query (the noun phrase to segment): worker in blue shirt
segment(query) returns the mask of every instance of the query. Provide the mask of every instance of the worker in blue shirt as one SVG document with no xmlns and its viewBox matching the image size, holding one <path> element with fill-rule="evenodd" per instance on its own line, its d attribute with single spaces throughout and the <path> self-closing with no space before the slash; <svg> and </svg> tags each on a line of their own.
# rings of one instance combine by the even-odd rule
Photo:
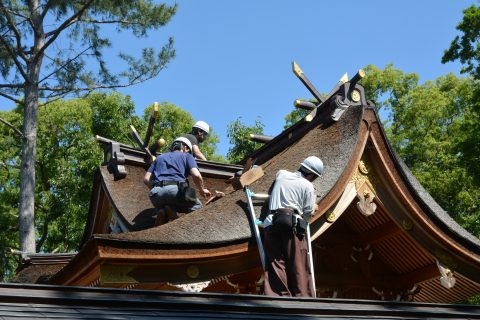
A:
<svg viewBox="0 0 480 320">
<path fill-rule="evenodd" d="M 192 149 L 192 145 L 188 139 L 184 137 L 178 137 L 172 144 L 170 148 L 171 151 L 158 156 L 151 165 L 144 176 L 144 183 L 150 188 L 149 197 L 152 203 L 156 208 L 164 210 L 164 214 L 170 221 L 178 217 L 177 211 L 190 212 L 202 208 L 201 200 L 197 199 L 193 205 L 184 203 L 178 196 L 179 191 L 185 183 L 188 183 L 187 178 L 191 175 L 198 190 L 204 198 L 208 198 L 211 194 L 209 190 L 204 187 L 203 179 L 196 162 L 191 153 Z M 157 224 L 162 224 L 158 222 L 162 212 L 159 212 L 159 216 L 157 219 Z"/>
</svg>

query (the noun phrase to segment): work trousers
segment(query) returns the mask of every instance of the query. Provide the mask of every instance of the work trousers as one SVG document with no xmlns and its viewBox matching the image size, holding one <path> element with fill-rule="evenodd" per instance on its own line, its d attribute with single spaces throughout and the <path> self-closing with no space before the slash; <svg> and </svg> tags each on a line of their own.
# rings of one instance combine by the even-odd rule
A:
<svg viewBox="0 0 480 320">
<path fill-rule="evenodd" d="M 157 208 L 162 208 L 167 205 L 171 207 L 174 212 L 183 212 L 188 213 L 202 208 L 202 205 L 199 199 L 197 199 L 196 204 L 192 206 L 185 205 L 185 204 L 178 200 L 177 196 L 178 192 L 178 185 L 167 185 L 165 186 L 157 186 L 152 188 L 149 193 L 149 197 L 153 205 Z"/>
<path fill-rule="evenodd" d="M 308 246 L 306 236 L 299 236 L 294 234 L 292 229 L 288 230 L 276 227 L 274 224 L 264 229 L 264 249 L 266 257 L 266 265 L 264 294 L 272 296 L 316 297 L 312 283 L 312 278 L 309 266 Z"/>
</svg>

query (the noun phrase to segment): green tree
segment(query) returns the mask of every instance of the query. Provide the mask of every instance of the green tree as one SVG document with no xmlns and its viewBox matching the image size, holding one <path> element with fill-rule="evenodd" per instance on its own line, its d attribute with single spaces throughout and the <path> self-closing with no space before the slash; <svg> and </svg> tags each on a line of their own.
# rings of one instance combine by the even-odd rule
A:
<svg viewBox="0 0 480 320">
<path fill-rule="evenodd" d="M 151 143 L 156 139 L 163 138 L 166 143 L 158 152 L 160 153 L 167 152 L 174 139 L 190 132 L 195 122 L 191 114 L 181 108 L 167 102 L 162 102 L 159 106 L 158 114 L 154 128 Z M 218 144 L 220 140 L 218 134 L 213 132 L 211 130 L 209 138 L 201 144 L 201 148 L 202 152 L 209 161 L 219 161 L 223 162 L 226 160 L 221 156 L 216 153 Z M 145 109 L 143 117 L 144 123 L 147 124 L 152 113 L 153 108 L 153 104 Z M 144 137 L 146 132 L 147 127 L 145 126 L 138 130 Z"/>
<path fill-rule="evenodd" d="M 480 227 L 478 223 L 480 216 L 480 187 L 474 176 L 470 175 L 459 151 L 462 141 L 465 137 L 465 133 L 462 128 L 469 119 L 470 107 L 474 98 L 472 93 L 474 84 L 468 79 L 462 79 L 450 74 L 439 78 L 434 81 L 428 81 L 421 85 L 418 82 L 418 76 L 414 74 L 406 74 L 390 65 L 383 70 L 370 66 L 366 67 L 367 75 L 362 81 L 368 96 L 377 99 L 377 103 L 388 116 L 386 131 L 392 145 L 402 158 L 420 182 L 446 211 L 462 225 L 476 236 L 480 236 Z"/>
<path fill-rule="evenodd" d="M 230 142 L 234 146 L 229 149 L 227 156 L 227 160 L 232 163 L 237 163 L 256 150 L 260 148 L 263 144 L 256 142 L 252 141 L 248 138 L 250 134 L 263 134 L 264 125 L 259 118 L 256 119 L 254 125 L 250 127 L 241 122 L 240 118 L 236 119 L 238 120 L 233 121 L 228 125 L 227 132 Z"/>
<path fill-rule="evenodd" d="M 21 133 L 14 129 L 16 125 L 21 123 L 21 116 L 20 112 L 0 112 L 0 117 L 12 126 L 0 126 L 0 228 L 0 259 L 0 282 L 12 276 L 11 272 L 16 268 L 16 263 L 10 254 L 10 248 L 18 248 L 18 205 L 19 183 L 20 159 Z"/>
<path fill-rule="evenodd" d="M 456 36 L 449 48 L 444 53 L 442 59 L 442 63 L 446 63 L 458 60 L 465 66 L 461 70 L 462 73 L 467 73 L 473 76 L 474 79 L 480 80 L 480 7 L 473 5 L 463 11 L 464 14 L 463 19 L 456 27 L 462 34 L 461 36 Z"/>
<path fill-rule="evenodd" d="M 22 141 L 19 213 L 19 224 L 20 246 L 22 251 L 35 252 L 34 212 L 35 204 L 35 164 L 37 156 L 37 144 L 39 99 L 44 98 L 47 102 L 74 93 L 90 92 L 96 89 L 122 87 L 137 84 L 156 76 L 175 54 L 172 39 L 156 53 L 154 49 L 143 49 L 139 59 L 124 53 L 119 53 L 119 59 L 125 61 L 126 69 L 118 73 L 111 72 L 103 54 L 104 50 L 112 46 L 111 40 L 100 32 L 107 26 L 113 26 L 117 32 L 129 30 L 137 37 L 144 37 L 149 30 L 158 28 L 166 24 L 176 12 L 176 6 L 157 5 L 151 0 L 136 1 L 132 0 L 80 0 L 64 1 L 40 0 L 24 1 L 13 0 L 0 3 L 0 74 L 5 83 L 0 83 L 0 95 L 13 101 L 23 107 Z M 96 67 L 91 66 L 96 62 Z"/>
<path fill-rule="evenodd" d="M 311 111 L 305 109 L 295 108 L 291 112 L 284 117 L 285 121 L 284 129 L 286 129 L 294 124 L 303 118 L 311 112 Z M 313 102 L 318 105 L 318 101 L 314 100 L 299 99 L 302 100 Z"/>
<path fill-rule="evenodd" d="M 101 93 L 93 93 L 86 97 L 86 100 L 92 109 L 93 115 L 93 119 L 91 131 L 95 134 L 104 137 L 126 144 L 133 144 L 134 142 L 129 132 L 130 130 L 129 125 L 133 125 L 137 128 L 142 128 L 146 126 L 143 120 L 135 115 L 135 106 L 129 95 L 128 97 L 116 92 L 111 92 L 107 93 L 103 92 Z"/>
<path fill-rule="evenodd" d="M 468 170 L 470 175 L 474 177 L 476 183 L 480 185 L 480 139 L 478 139 L 478 132 L 480 132 L 480 7 L 473 5 L 464 10 L 463 20 L 457 26 L 457 30 L 461 32 L 461 35 L 455 37 L 450 46 L 444 53 L 442 60 L 443 63 L 459 60 L 463 66 L 460 73 L 467 73 L 472 77 L 473 85 L 472 91 L 474 96 L 466 111 L 466 117 L 461 129 L 464 133 L 459 144 L 459 153 L 465 166 Z"/>
</svg>

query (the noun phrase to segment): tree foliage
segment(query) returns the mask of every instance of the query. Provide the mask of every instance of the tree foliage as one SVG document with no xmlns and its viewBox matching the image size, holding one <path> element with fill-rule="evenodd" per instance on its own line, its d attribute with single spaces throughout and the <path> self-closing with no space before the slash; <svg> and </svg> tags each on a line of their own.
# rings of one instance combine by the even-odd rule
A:
<svg viewBox="0 0 480 320">
<path fill-rule="evenodd" d="M 459 59 L 464 66 L 460 72 L 470 74 L 475 79 L 480 80 L 480 7 L 473 5 L 464 10 L 463 20 L 457 25 L 457 29 L 463 34 L 460 36 L 456 36 L 449 48 L 444 53 L 442 59 L 442 63 L 451 62 Z"/>
<path fill-rule="evenodd" d="M 366 67 L 367 75 L 362 81 L 368 97 L 374 97 L 387 115 L 386 131 L 392 145 L 419 181 L 444 209 L 465 228 L 477 236 L 480 236 L 480 227 L 478 223 L 480 216 L 480 186 L 477 181 L 477 177 L 471 175 L 462 156 L 462 142 L 469 133 L 463 131 L 464 124 L 470 120 L 470 107 L 474 101 L 473 89 L 475 85 L 469 79 L 459 78 L 450 73 L 433 81 L 428 81 L 423 84 L 418 84 L 418 76 L 414 74 L 406 74 L 390 65 L 383 70 L 370 66 Z"/>
<path fill-rule="evenodd" d="M 461 73 L 467 73 L 471 76 L 473 84 L 473 91 L 474 97 L 466 110 L 466 116 L 461 129 L 464 133 L 459 143 L 460 147 L 459 149 L 460 155 L 470 175 L 475 179 L 477 184 L 480 184 L 480 140 L 477 133 L 480 132 L 480 7 L 474 5 L 464 10 L 463 20 L 457 26 L 457 30 L 461 31 L 461 36 L 456 36 L 449 47 L 444 53 L 442 60 L 443 63 L 459 60 L 463 66 Z"/>
<path fill-rule="evenodd" d="M 156 152 L 162 153 L 168 151 L 171 144 L 175 139 L 191 131 L 195 121 L 190 113 L 174 105 L 167 102 L 162 102 L 159 106 L 158 114 L 152 136 L 152 142 L 161 138 L 165 140 L 166 144 Z M 219 161 L 223 162 L 226 160 L 221 156 L 217 154 L 217 145 L 220 140 L 218 134 L 213 132 L 211 127 L 210 137 L 207 140 L 201 143 L 200 148 L 202 152 L 209 161 Z M 144 124 L 147 124 L 153 111 L 153 104 L 145 109 L 143 117 Z M 144 137 L 147 128 L 146 125 L 139 130 Z"/>
<path fill-rule="evenodd" d="M 295 108 L 291 111 L 291 112 L 284 117 L 285 121 L 284 129 L 286 129 L 294 124 L 309 114 L 311 111 L 305 109 Z M 304 98 L 303 100 L 313 102 L 318 105 L 318 101 L 314 100 L 306 100 Z M 299 99 L 300 100 L 302 100 L 303 99 Z"/>
<path fill-rule="evenodd" d="M 261 120 L 257 118 L 253 126 L 248 126 L 241 122 L 240 117 L 229 124 L 227 130 L 227 135 L 231 144 L 234 146 L 228 150 L 227 157 L 228 161 L 233 163 L 237 163 L 256 150 L 260 148 L 263 144 L 256 142 L 252 141 L 248 138 L 250 134 L 263 134 L 264 125 Z"/>
<path fill-rule="evenodd" d="M 141 50 L 140 59 L 126 53 L 119 52 L 118 59 L 124 62 L 124 70 L 112 72 L 104 55 L 105 50 L 113 47 L 109 37 L 102 34 L 102 30 L 114 27 L 116 32 L 131 31 L 136 37 L 145 37 L 148 30 L 157 29 L 166 24 L 176 12 L 176 5 L 155 4 L 153 0 L 132 1 L 120 0 L 87 0 L 55 1 L 47 0 L 23 1 L 0 1 L 0 77 L 4 80 L 0 85 L 0 95 L 15 102 L 23 107 L 21 166 L 19 205 L 19 228 L 21 251 L 35 252 L 34 212 L 35 174 L 35 165 L 37 154 L 38 113 L 39 99 L 45 98 L 45 104 L 70 94 L 77 94 L 103 88 L 124 87 L 140 83 L 156 76 L 175 55 L 172 37 L 157 53 L 152 47 Z M 116 68 L 121 63 L 115 63 Z"/>
</svg>

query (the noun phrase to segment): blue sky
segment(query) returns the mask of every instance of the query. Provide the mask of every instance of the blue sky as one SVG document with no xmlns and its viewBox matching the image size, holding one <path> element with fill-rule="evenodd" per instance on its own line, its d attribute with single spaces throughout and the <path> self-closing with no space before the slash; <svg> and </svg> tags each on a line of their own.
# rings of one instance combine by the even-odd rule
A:
<svg viewBox="0 0 480 320">
<path fill-rule="evenodd" d="M 137 86 L 119 91 L 131 95 L 139 115 L 145 107 L 155 101 L 168 101 L 190 112 L 196 120 L 206 120 L 220 137 L 219 153 L 224 155 L 228 152 L 227 124 L 240 117 L 245 124 L 252 125 L 257 117 L 265 124 L 265 134 L 274 135 L 280 133 L 285 122 L 284 118 L 293 108 L 295 98 L 308 98 L 312 96 L 291 71 L 291 63 L 294 59 L 320 92 L 328 92 L 346 71 L 352 77 L 357 70 L 369 64 L 382 68 L 391 63 L 405 72 L 416 72 L 423 82 L 451 72 L 458 74 L 461 65 L 455 63 L 441 64 L 441 56 L 457 33 L 456 26 L 461 20 L 463 10 L 478 1 L 454 0 L 410 0 L 396 1 L 366 0 L 362 1 L 282 0 L 177 0 L 166 3 L 178 3 L 178 11 L 169 24 L 141 40 L 132 39 L 126 34 L 110 34 L 115 47 L 125 51 L 140 52 L 141 47 L 162 47 L 169 35 L 174 37 L 177 56 L 157 78 Z M 2 102 L 1 110 L 12 109 L 12 104 Z"/>
</svg>

